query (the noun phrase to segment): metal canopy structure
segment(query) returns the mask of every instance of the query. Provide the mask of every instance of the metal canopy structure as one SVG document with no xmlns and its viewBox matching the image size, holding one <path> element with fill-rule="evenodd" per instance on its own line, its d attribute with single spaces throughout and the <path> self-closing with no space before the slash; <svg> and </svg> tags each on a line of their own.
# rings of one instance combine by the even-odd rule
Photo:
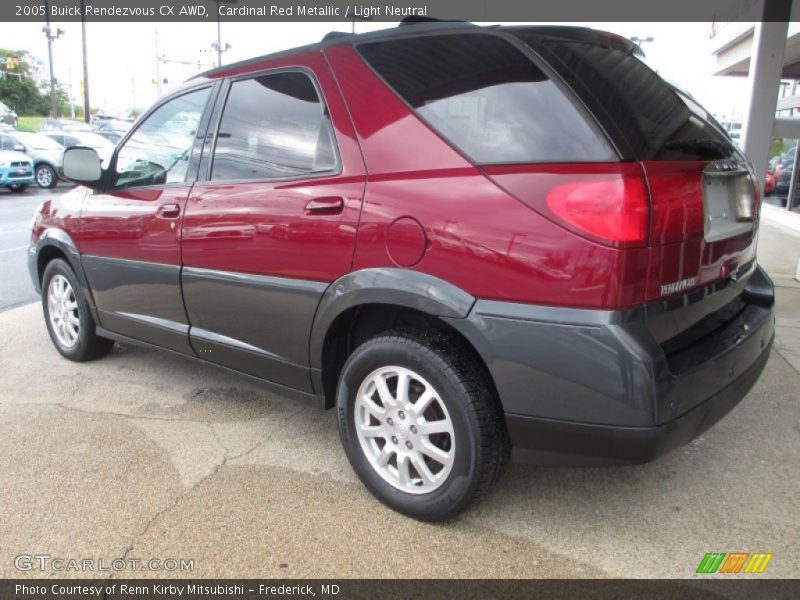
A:
<svg viewBox="0 0 800 600">
<path fill-rule="evenodd" d="M 715 75 L 747 76 L 748 80 L 748 107 L 742 129 L 742 147 L 754 165 L 762 190 L 773 136 L 800 139 L 800 118 L 776 118 L 776 109 L 800 108 L 800 94 L 781 99 L 780 107 L 778 98 L 782 79 L 800 79 L 800 7 L 800 3 L 792 0 L 761 0 L 735 13 L 739 21 L 714 24 L 711 37 L 712 51 L 716 61 Z M 796 165 L 789 197 L 793 197 L 797 169 Z M 788 209 L 792 202 L 787 202 Z"/>
</svg>

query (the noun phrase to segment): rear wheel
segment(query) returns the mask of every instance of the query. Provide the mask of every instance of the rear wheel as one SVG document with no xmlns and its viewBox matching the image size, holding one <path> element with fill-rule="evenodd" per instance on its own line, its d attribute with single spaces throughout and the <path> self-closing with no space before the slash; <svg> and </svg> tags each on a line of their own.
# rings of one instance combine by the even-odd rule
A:
<svg viewBox="0 0 800 600">
<path fill-rule="evenodd" d="M 66 358 L 79 362 L 91 360 L 104 355 L 112 348 L 113 341 L 95 335 L 95 323 L 75 275 L 66 261 L 54 258 L 46 267 L 42 283 L 42 299 L 44 316 L 49 335 L 56 349 Z"/>
<path fill-rule="evenodd" d="M 494 484 L 508 458 L 509 445 L 502 412 L 485 369 L 473 355 L 448 336 L 436 332 L 398 331 L 371 339 L 356 349 L 345 364 L 340 379 L 337 397 L 340 435 L 349 460 L 361 480 L 377 498 L 395 510 L 419 519 L 433 521 L 454 517 L 474 500 L 486 494 Z"/>
</svg>

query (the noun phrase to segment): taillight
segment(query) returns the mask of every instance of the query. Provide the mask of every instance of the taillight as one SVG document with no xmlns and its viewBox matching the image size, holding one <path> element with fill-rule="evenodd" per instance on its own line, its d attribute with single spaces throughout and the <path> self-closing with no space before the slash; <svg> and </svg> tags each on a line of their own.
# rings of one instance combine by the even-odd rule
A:
<svg viewBox="0 0 800 600">
<path fill-rule="evenodd" d="M 632 173 L 610 173 L 563 184 L 557 185 L 548 191 L 546 198 L 546 204 L 551 214 L 577 232 L 588 236 L 602 243 L 617 247 L 641 246 L 646 244 L 648 239 L 649 209 L 648 196 L 641 173 L 637 170 Z"/>
<path fill-rule="evenodd" d="M 643 163 L 651 195 L 652 215 L 650 238 L 651 244 L 656 245 L 666 244 L 701 237 L 704 231 L 702 172 L 707 163 L 696 161 L 655 161 Z"/>
<path fill-rule="evenodd" d="M 583 237 L 610 247 L 643 247 L 647 245 L 650 216 L 650 205 L 646 183 L 641 165 L 633 162 L 615 162 L 611 163 L 586 163 L 514 165 L 494 165 L 481 167 L 485 173 L 504 189 L 528 206 L 554 222 Z"/>
</svg>

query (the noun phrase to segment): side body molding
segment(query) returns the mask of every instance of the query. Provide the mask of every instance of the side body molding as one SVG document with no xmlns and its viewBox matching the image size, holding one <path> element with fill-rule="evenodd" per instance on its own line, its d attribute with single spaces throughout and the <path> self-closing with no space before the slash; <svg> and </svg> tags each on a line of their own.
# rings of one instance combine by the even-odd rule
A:
<svg viewBox="0 0 800 600">
<path fill-rule="evenodd" d="M 441 279 L 427 274 L 400 268 L 369 268 L 350 273 L 333 282 L 327 289 L 319 303 L 311 331 L 309 349 L 309 360 L 315 390 L 319 393 L 322 389 L 319 374 L 322 367 L 322 353 L 325 336 L 335 319 L 345 311 L 356 306 L 368 304 L 387 304 L 414 309 L 435 316 L 454 318 L 466 318 L 475 302 L 475 298 L 463 290 Z"/>
</svg>

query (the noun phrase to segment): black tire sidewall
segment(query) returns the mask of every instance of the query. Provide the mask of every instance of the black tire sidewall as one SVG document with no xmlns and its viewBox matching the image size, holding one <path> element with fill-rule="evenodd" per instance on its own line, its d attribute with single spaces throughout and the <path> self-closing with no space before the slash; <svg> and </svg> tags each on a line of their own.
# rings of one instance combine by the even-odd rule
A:
<svg viewBox="0 0 800 600">
<path fill-rule="evenodd" d="M 348 360 L 342 372 L 337 392 L 337 407 L 340 436 L 349 461 L 363 483 L 381 502 L 398 511 L 416 518 L 432 521 L 446 519 L 460 511 L 473 496 L 477 483 L 478 429 L 463 397 L 466 392 L 449 370 L 436 369 L 426 352 L 432 351 L 414 340 L 393 336 L 372 340 L 355 351 Z M 354 414 L 355 395 L 364 379 L 376 369 L 390 365 L 408 368 L 420 374 L 435 388 L 450 414 L 455 434 L 456 453 L 453 467 L 446 481 L 434 491 L 424 494 L 404 493 L 383 480 L 370 464 L 363 452 L 355 429 Z"/>
<path fill-rule="evenodd" d="M 42 281 L 42 306 L 47 329 L 53 344 L 61 355 L 71 360 L 79 361 L 85 358 L 89 352 L 89 348 L 94 332 L 94 322 L 80 285 L 74 273 L 67 263 L 61 259 L 54 259 L 46 266 Z M 76 344 L 70 348 L 62 346 L 52 328 L 47 300 L 50 282 L 57 273 L 64 276 L 69 282 L 74 292 L 78 306 L 80 328 Z"/>
</svg>

